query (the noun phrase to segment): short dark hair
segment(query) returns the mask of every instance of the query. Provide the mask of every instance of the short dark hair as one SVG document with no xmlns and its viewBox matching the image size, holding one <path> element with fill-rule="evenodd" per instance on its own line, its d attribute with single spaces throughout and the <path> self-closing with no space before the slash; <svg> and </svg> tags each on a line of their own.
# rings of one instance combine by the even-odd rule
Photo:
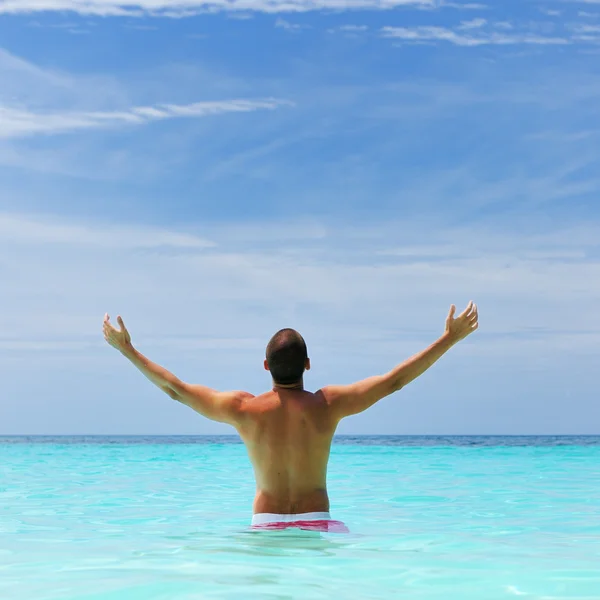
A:
<svg viewBox="0 0 600 600">
<path fill-rule="evenodd" d="M 305 341 L 299 333 L 292 329 L 287 328 L 279 331 L 272 337 L 267 346 L 266 352 L 266 356 L 268 367 L 274 382 L 279 384 L 286 385 L 292 384 L 300 381 L 304 373 L 307 356 L 307 349 Z"/>
</svg>

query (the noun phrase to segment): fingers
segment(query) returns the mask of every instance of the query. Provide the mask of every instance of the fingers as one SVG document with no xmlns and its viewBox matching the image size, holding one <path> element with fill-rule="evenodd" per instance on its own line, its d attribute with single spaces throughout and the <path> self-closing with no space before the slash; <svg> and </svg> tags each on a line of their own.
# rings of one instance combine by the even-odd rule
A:
<svg viewBox="0 0 600 600">
<path fill-rule="evenodd" d="M 478 329 L 478 309 L 476 304 L 473 304 L 473 308 L 472 311 L 468 317 L 467 321 L 467 325 L 469 329 L 469 334 Z"/>
<path fill-rule="evenodd" d="M 103 326 L 103 334 L 105 341 L 109 342 L 110 335 L 112 327 L 109 322 L 109 318 L 108 314 L 106 314 L 104 319 Z"/>
<path fill-rule="evenodd" d="M 469 316 L 472 310 L 474 305 L 473 301 L 470 301 L 466 308 L 459 316 L 459 318 L 463 318 Z"/>
<path fill-rule="evenodd" d="M 468 314 L 468 319 L 470 322 L 477 321 L 478 317 L 478 309 L 476 304 L 473 304 L 472 311 L 471 309 L 471 313 Z"/>
<path fill-rule="evenodd" d="M 112 325 L 110 322 L 110 318 L 108 314 L 109 313 L 106 313 L 103 322 L 103 331 L 105 339 L 108 341 L 109 336 L 117 331 Z"/>
<path fill-rule="evenodd" d="M 457 318 L 453 318 L 455 313 L 455 305 L 452 305 L 446 324 L 447 331 L 451 332 L 457 340 L 463 339 L 478 329 L 479 325 L 478 320 L 478 306 L 472 301 L 470 301 L 465 309 Z"/>
<path fill-rule="evenodd" d="M 126 332 L 127 330 L 121 317 L 122 316 L 117 316 L 117 320 L 122 332 Z"/>
<path fill-rule="evenodd" d="M 456 307 L 453 303 L 450 308 L 448 316 L 448 320 L 452 320 L 454 317 L 456 311 Z"/>
</svg>

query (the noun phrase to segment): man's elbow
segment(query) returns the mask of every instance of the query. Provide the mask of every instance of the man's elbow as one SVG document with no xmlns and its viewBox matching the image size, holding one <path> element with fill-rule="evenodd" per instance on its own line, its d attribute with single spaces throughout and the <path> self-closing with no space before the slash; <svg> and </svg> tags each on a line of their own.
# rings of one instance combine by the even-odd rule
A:
<svg viewBox="0 0 600 600">
<path fill-rule="evenodd" d="M 385 397 L 390 395 L 400 390 L 405 385 L 404 378 L 399 374 L 392 371 L 381 377 L 379 388 L 381 397 Z"/>
<path fill-rule="evenodd" d="M 174 389 L 168 386 L 165 386 L 161 388 L 168 396 L 174 400 L 179 401 L 181 401 L 181 395 Z"/>
<path fill-rule="evenodd" d="M 399 391 L 405 386 L 405 382 L 403 379 L 398 377 L 393 379 L 390 384 L 389 394 L 392 394 Z"/>
</svg>

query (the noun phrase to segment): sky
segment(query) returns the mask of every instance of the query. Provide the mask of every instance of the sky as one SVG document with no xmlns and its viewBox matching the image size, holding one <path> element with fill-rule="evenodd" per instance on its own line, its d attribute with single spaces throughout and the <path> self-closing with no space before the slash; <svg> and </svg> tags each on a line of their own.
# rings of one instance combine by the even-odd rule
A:
<svg viewBox="0 0 600 600">
<path fill-rule="evenodd" d="M 457 346 L 420 379 L 363 414 L 344 421 L 338 431 L 349 434 L 600 434 L 597 375 L 600 347 L 600 0 L 446 2 L 437 0 L 0 0 L 0 434 L 233 434 L 229 427 L 207 421 L 159 392 L 101 337 L 103 314 L 122 315 L 139 350 L 186 381 L 258 394 L 271 387 L 262 363 L 267 339 L 281 327 L 296 327 L 306 338 L 313 367 L 304 380 L 308 390 L 382 373 L 435 341 L 442 333 L 449 306 L 478 302 L 481 329 Z"/>
</svg>

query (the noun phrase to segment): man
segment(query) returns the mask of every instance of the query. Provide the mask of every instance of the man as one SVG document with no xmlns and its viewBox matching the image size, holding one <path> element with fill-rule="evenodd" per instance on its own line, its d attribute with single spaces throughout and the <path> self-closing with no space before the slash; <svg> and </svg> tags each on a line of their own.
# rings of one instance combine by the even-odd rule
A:
<svg viewBox="0 0 600 600">
<path fill-rule="evenodd" d="M 188 406 L 207 418 L 232 425 L 238 432 L 245 444 L 254 468 L 257 490 L 254 501 L 252 526 L 256 528 L 279 529 L 290 527 L 321 531 L 347 531 L 342 523 L 331 519 L 326 483 L 327 467 L 332 439 L 339 422 L 345 417 L 362 412 L 383 398 L 399 390 L 425 372 L 453 346 L 478 328 L 478 313 L 476 305 L 470 302 L 464 312 L 455 318 L 455 306 L 451 306 L 443 335 L 428 348 L 399 365 L 386 374 L 369 378 L 353 384 L 328 386 L 314 393 L 304 390 L 303 373 L 311 368 L 306 345 L 300 334 L 291 329 L 284 329 L 275 334 L 267 346 L 264 368 L 272 374 L 273 386 L 271 390 L 258 396 L 242 391 L 221 392 L 204 386 L 185 383 L 165 369 L 147 359 L 135 349 L 121 317 L 117 318 L 120 330 L 112 327 L 107 313 L 104 320 L 104 336 L 108 343 L 117 349 L 137 367 L 143 374 L 172 398 Z"/>
</svg>

